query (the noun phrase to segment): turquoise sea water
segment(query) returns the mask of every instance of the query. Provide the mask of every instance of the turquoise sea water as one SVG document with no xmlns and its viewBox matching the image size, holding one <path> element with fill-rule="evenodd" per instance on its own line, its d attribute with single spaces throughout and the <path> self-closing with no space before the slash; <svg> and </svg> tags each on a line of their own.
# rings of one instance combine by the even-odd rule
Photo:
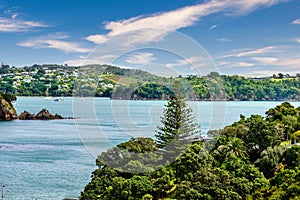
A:
<svg viewBox="0 0 300 200">
<path fill-rule="evenodd" d="M 45 107 L 52 113 L 58 113 L 66 117 L 73 116 L 77 118 L 73 120 L 31 121 L 18 121 L 0 122 L 0 184 L 5 184 L 5 199 L 23 200 L 28 199 L 59 200 L 65 198 L 76 198 L 90 180 L 90 176 L 95 167 L 95 157 L 102 151 L 119 143 L 126 141 L 131 137 L 144 136 L 153 136 L 155 128 L 159 123 L 159 118 L 162 114 L 162 108 L 166 101 L 120 101 L 97 98 L 76 99 L 66 98 L 59 102 L 42 98 L 27 97 L 18 97 L 16 108 L 18 113 L 26 110 L 32 113 L 36 113 Z M 259 114 L 263 115 L 266 110 L 279 104 L 281 102 L 188 102 L 195 112 L 203 134 L 209 129 L 219 128 L 238 120 L 240 114 L 247 116 L 251 114 Z M 293 102 L 293 106 L 300 106 L 300 102 Z"/>
</svg>

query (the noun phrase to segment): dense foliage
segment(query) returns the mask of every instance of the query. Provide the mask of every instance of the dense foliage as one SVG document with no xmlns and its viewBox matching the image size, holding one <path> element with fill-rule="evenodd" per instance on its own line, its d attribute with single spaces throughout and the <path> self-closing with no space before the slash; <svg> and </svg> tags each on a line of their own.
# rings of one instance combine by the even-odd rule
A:
<svg viewBox="0 0 300 200">
<path fill-rule="evenodd" d="M 108 97 L 115 99 L 169 99 L 170 89 L 176 79 L 171 77 L 170 78 L 162 77 L 140 70 L 132 69 L 126 69 L 108 65 L 90 65 L 78 67 L 55 65 L 34 65 L 30 67 L 17 68 L 6 65 L 0 66 L 0 91 L 14 94 L 18 96 L 85 96 Z M 205 76 L 190 75 L 185 77 L 179 76 L 185 84 L 185 94 L 188 99 L 197 100 L 296 100 L 300 100 L 300 74 L 293 76 L 280 74 L 262 78 L 248 78 L 236 75 L 231 76 L 221 75 L 216 72 L 212 72 Z"/>
<path fill-rule="evenodd" d="M 17 99 L 18 98 L 14 95 L 10 93 L 4 93 L 0 91 L 0 99 L 2 99 L 2 98 L 6 100 L 7 102 L 11 103 L 12 101 L 16 101 Z"/>
<path fill-rule="evenodd" d="M 214 139 L 207 142 L 199 141 L 192 141 L 188 147 L 174 162 L 155 168 L 149 164 L 155 160 L 159 163 L 160 158 L 159 149 L 154 139 L 149 138 L 133 138 L 129 141 L 107 151 L 101 154 L 96 162 L 98 167 L 93 173 L 92 180 L 85 188 L 81 195 L 80 199 L 84 200 L 101 199 L 216 199 L 292 199 L 297 200 L 300 196 L 300 153 L 299 138 L 300 108 L 295 108 L 288 102 L 267 110 L 265 117 L 254 115 L 247 118 L 242 115 L 240 120 L 220 130 L 210 131 L 209 135 L 214 135 Z M 138 169 L 135 173 L 124 171 L 124 168 L 114 167 L 102 161 L 108 158 L 120 164 L 117 166 L 125 166 Z"/>
</svg>

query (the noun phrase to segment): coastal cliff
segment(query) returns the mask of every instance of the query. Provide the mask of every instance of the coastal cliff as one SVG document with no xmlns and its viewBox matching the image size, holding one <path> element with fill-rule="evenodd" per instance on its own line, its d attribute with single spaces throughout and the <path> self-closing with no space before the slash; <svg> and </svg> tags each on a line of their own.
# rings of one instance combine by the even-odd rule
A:
<svg viewBox="0 0 300 200">
<path fill-rule="evenodd" d="M 5 120 L 5 121 L 9 120 L 18 119 L 18 115 L 15 109 L 9 101 L 7 101 L 0 93 L 0 120 Z"/>
</svg>

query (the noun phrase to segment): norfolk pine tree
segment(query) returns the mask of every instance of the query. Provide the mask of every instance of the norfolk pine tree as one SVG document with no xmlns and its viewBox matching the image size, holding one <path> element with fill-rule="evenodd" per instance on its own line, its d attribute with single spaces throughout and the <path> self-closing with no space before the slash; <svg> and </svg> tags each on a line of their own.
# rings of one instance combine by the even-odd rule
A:
<svg viewBox="0 0 300 200">
<path fill-rule="evenodd" d="M 164 148 L 165 153 L 169 155 L 173 159 L 182 152 L 186 146 L 186 144 L 190 143 L 188 137 L 198 134 L 200 132 L 199 128 L 200 126 L 196 123 L 196 119 L 192 114 L 192 109 L 187 107 L 187 105 L 182 94 L 182 86 L 177 79 L 173 87 L 172 94 L 171 92 L 170 99 L 165 107 L 163 112 L 163 116 L 161 117 L 161 121 L 162 125 L 157 127 L 157 130 L 155 135 L 156 139 L 157 147 L 160 149 Z"/>
</svg>

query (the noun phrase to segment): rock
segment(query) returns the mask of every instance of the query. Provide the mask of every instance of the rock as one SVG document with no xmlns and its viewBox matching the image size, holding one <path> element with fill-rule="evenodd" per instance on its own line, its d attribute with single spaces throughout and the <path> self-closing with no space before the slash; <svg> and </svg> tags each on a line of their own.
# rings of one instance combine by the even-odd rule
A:
<svg viewBox="0 0 300 200">
<path fill-rule="evenodd" d="M 54 117 L 56 119 L 66 119 L 64 118 L 60 115 L 59 114 L 55 114 Z"/>
<path fill-rule="evenodd" d="M 53 119 L 53 117 L 48 110 L 44 109 L 43 109 L 37 114 L 36 114 L 35 118 L 40 120 L 44 120 Z"/>
<path fill-rule="evenodd" d="M 60 115 L 58 114 L 52 115 L 48 110 L 44 109 L 42 109 L 39 113 L 35 115 L 30 113 L 26 111 L 23 112 L 19 117 L 20 120 L 45 120 L 62 119 L 74 119 L 72 118 L 64 118 Z"/>
<path fill-rule="evenodd" d="M 28 111 L 25 111 L 21 113 L 19 117 L 20 120 L 34 120 L 35 118 L 34 114 L 29 113 Z"/>
<path fill-rule="evenodd" d="M 6 100 L 0 96 L 0 120 L 9 120 L 18 119 L 18 116 L 16 111 L 11 103 L 10 103 Z"/>
</svg>

